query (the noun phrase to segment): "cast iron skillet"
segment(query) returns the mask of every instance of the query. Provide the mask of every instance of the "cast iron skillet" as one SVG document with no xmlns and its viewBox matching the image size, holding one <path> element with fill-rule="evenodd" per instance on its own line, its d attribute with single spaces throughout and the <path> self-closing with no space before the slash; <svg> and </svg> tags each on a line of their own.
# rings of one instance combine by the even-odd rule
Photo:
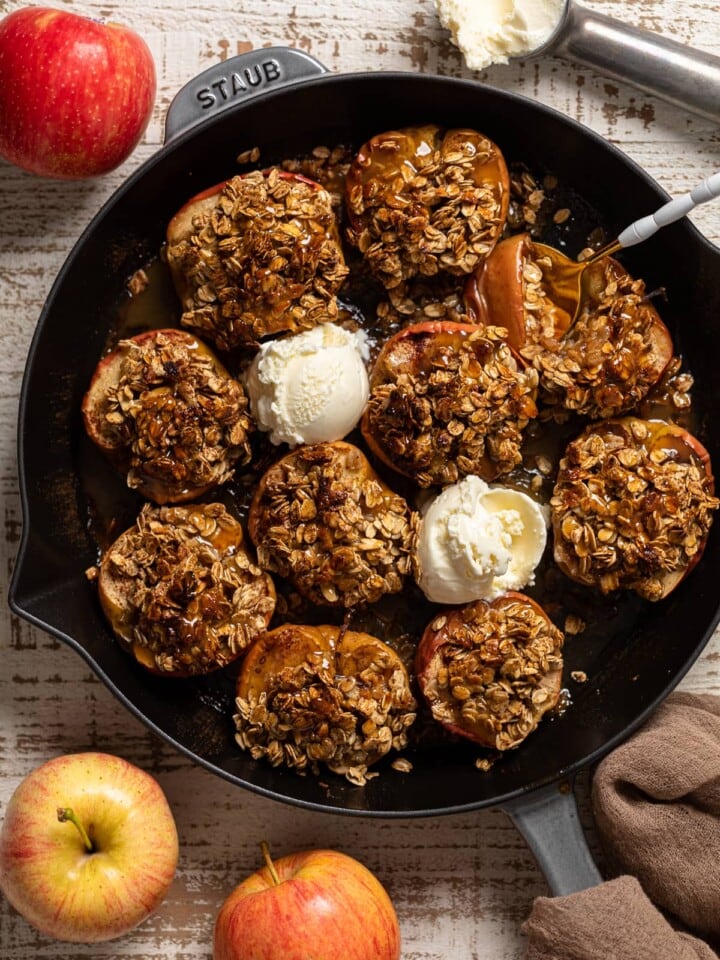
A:
<svg viewBox="0 0 720 960">
<path fill-rule="evenodd" d="M 573 121 L 535 102 L 472 82 L 409 74 L 326 75 L 323 66 L 297 51 L 270 48 L 215 66 L 181 90 L 168 115 L 166 146 L 128 178 L 86 229 L 61 271 L 44 307 L 30 351 L 22 392 L 19 427 L 19 461 L 25 528 L 10 593 L 12 610 L 75 648 L 124 705 L 173 746 L 218 775 L 267 796 L 319 810 L 392 817 L 459 812 L 492 805 L 504 807 L 523 830 L 557 894 L 598 883 L 599 877 L 582 842 L 573 800 L 565 785 L 580 768 L 593 763 L 635 729 L 681 679 L 709 639 L 720 615 L 717 581 L 720 530 L 713 528 L 702 562 L 665 602 L 624 604 L 622 617 L 610 602 L 601 620 L 565 644 L 567 670 L 585 670 L 589 681 L 573 690 L 573 703 L 563 716 L 548 722 L 486 774 L 475 769 L 472 749 L 447 743 L 417 749 L 408 775 L 389 770 L 360 789 L 336 777 L 304 777 L 251 760 L 232 743 L 231 682 L 217 678 L 170 682 L 150 676 L 114 643 L 83 571 L 98 559 L 87 525 L 87 496 L 80 467 L 85 443 L 79 406 L 130 275 L 158 253 L 168 220 L 187 197 L 236 173 L 238 152 L 258 144 L 265 164 L 307 151 L 319 144 L 359 143 L 385 129 L 427 122 L 478 128 L 495 140 L 509 160 L 523 160 L 536 172 L 552 171 L 574 196 L 574 210 L 586 226 L 601 217 L 612 236 L 632 220 L 655 209 L 667 196 L 646 174 L 611 145 Z M 649 290 L 665 286 L 669 301 L 660 309 L 696 379 L 697 427 L 716 465 L 720 464 L 720 380 L 715 371 L 720 348 L 720 255 L 686 221 L 669 228 L 624 258 L 631 272 L 646 279 Z M 99 486 L 118 482 L 100 466 Z"/>
</svg>

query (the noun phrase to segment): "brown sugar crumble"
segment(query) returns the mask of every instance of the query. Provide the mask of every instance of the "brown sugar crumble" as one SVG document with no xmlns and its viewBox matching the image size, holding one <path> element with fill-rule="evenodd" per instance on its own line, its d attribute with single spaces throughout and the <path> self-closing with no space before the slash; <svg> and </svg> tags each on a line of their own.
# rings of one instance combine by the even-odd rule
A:
<svg viewBox="0 0 720 960">
<path fill-rule="evenodd" d="M 524 270 L 527 341 L 520 351 L 521 356 L 535 367 L 539 375 L 540 395 L 545 415 L 551 414 L 559 419 L 565 419 L 569 410 L 595 419 L 605 419 L 630 410 L 644 398 L 660 378 L 672 354 L 672 344 L 666 330 L 653 306 L 645 298 L 645 286 L 642 280 L 632 278 L 616 261 L 606 259 L 587 269 L 592 276 L 580 314 L 568 332 L 558 340 L 553 333 L 556 308 L 545 291 L 542 272 L 543 259 L 528 256 Z"/>
<path fill-rule="evenodd" d="M 303 447 L 282 459 L 265 474 L 251 511 L 250 530 L 262 567 L 289 579 L 306 598 L 318 604 L 350 607 L 359 603 L 372 603 L 385 594 L 399 592 L 410 569 L 410 554 L 416 519 L 403 498 L 389 490 L 376 475 L 360 450 L 346 443 L 327 443 Z"/>
<path fill-rule="evenodd" d="M 133 651 L 140 661 L 158 673 L 188 675 L 201 674 L 224 666 L 243 652 L 266 627 L 275 606 L 275 592 L 271 579 L 260 570 L 242 544 L 242 528 L 220 503 L 182 507 L 156 507 L 145 504 L 134 527 L 122 534 L 103 556 L 99 581 L 101 602 L 115 632 Z"/>
<path fill-rule="evenodd" d="M 490 481 L 509 472 L 521 462 L 522 431 L 537 411 L 535 400 L 537 372 L 521 369 L 514 359 L 501 328 L 468 328 L 462 333 L 427 330 L 420 326 L 413 328 L 382 350 L 372 376 L 370 396 L 363 422 L 363 433 L 370 444 L 398 471 L 414 478 L 421 487 L 453 483 L 471 473 Z"/>
<path fill-rule="evenodd" d="M 435 719 L 450 726 L 472 731 L 472 739 L 490 748 L 506 750 L 516 746 L 534 730 L 542 716 L 557 703 L 562 671 L 563 634 L 528 601 L 511 600 L 493 605 L 480 601 L 468 605 L 460 610 L 438 629 L 448 632 L 448 637 L 437 649 L 434 668 L 423 688 Z"/>
<path fill-rule="evenodd" d="M 673 446 L 673 434 L 664 442 L 655 442 L 662 425 L 633 418 L 596 424 L 568 445 L 561 463 L 551 503 L 556 545 L 556 558 L 576 580 L 599 587 L 604 594 L 622 587 L 634 590 L 648 601 L 663 597 L 663 576 L 684 571 L 700 550 L 711 526 L 713 512 L 720 503 L 712 494 L 712 480 L 700 458 L 687 451 L 683 458 Z"/>
<path fill-rule="evenodd" d="M 468 274 L 489 254 L 504 227 L 508 198 L 508 174 L 500 151 L 491 141 L 473 130 L 453 130 L 443 135 L 437 127 L 429 126 L 380 134 L 361 148 L 350 169 L 347 179 L 347 197 L 351 224 L 350 239 L 360 250 L 373 273 L 389 291 L 416 276 L 434 276 L 439 273 Z"/>
<path fill-rule="evenodd" d="M 272 168 L 266 173 L 256 171 L 230 179 L 218 194 L 213 210 L 194 217 L 190 234 L 179 238 L 168 237 L 167 260 L 184 293 L 182 324 L 225 350 L 257 343 L 262 337 L 284 331 L 300 331 L 337 317 L 338 307 L 335 295 L 347 273 L 329 193 L 306 179 Z"/>
<path fill-rule="evenodd" d="M 407 745 L 407 731 L 416 718 L 416 704 L 411 692 L 407 674 L 396 654 L 382 642 L 370 636 L 351 632 L 329 644 L 318 637 L 319 650 L 310 649 L 302 661 L 269 672 L 260 690 L 254 677 L 245 682 L 245 673 L 239 680 L 235 719 L 237 743 L 256 759 L 265 758 L 274 766 L 284 765 L 301 773 L 311 771 L 318 774 L 320 762 L 360 787 L 377 774 L 368 772 L 368 768 L 392 750 L 401 750 Z M 278 630 L 284 634 L 281 640 L 289 650 L 293 649 L 292 631 L 299 629 L 287 624 Z M 407 771 L 407 762 L 397 758 L 392 766 Z M 297 659 L 294 653 L 288 653 L 289 662 Z M 304 634 L 314 628 L 299 628 Z M 333 628 L 318 628 L 327 634 Z"/>
<path fill-rule="evenodd" d="M 127 450 L 129 460 L 128 487 L 137 488 L 161 502 L 174 499 L 188 489 L 207 488 L 221 484 L 230 477 L 235 466 L 250 461 L 249 436 L 253 427 L 248 411 L 248 400 L 240 383 L 228 375 L 222 375 L 215 360 L 208 352 L 197 348 L 197 342 L 185 335 L 175 336 L 172 331 L 143 339 L 121 341 L 119 348 L 122 354 L 118 383 L 108 388 L 103 407 L 104 421 L 102 429 L 117 450 Z"/>
</svg>

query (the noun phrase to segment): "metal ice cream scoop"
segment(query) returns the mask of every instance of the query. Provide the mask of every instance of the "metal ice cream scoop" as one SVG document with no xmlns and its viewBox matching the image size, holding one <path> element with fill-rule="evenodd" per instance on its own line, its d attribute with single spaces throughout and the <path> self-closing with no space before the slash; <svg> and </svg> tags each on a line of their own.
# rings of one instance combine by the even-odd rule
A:
<svg viewBox="0 0 720 960">
<path fill-rule="evenodd" d="M 589 10 L 571 0 L 566 0 L 561 18 L 548 40 L 523 58 L 553 55 L 595 68 L 601 74 L 632 84 L 644 92 L 656 95 L 677 106 L 716 122 L 720 121 L 720 58 L 643 29 L 634 27 L 612 18 Z"/>
</svg>

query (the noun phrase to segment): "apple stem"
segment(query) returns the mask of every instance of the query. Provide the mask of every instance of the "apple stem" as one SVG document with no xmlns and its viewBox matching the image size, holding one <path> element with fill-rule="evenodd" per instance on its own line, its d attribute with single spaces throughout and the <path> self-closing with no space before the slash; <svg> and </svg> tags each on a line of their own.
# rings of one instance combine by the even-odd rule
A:
<svg viewBox="0 0 720 960">
<path fill-rule="evenodd" d="M 58 822 L 69 822 L 73 823 L 79 832 L 84 845 L 88 852 L 94 852 L 94 846 L 87 832 L 80 821 L 79 821 L 71 808 L 66 808 L 58 807 L 57 812 Z"/>
<path fill-rule="evenodd" d="M 261 851 L 266 865 L 273 881 L 274 885 L 280 885 L 281 882 L 276 870 L 275 866 L 271 858 L 269 847 L 266 841 L 262 841 L 260 845 Z"/>
</svg>

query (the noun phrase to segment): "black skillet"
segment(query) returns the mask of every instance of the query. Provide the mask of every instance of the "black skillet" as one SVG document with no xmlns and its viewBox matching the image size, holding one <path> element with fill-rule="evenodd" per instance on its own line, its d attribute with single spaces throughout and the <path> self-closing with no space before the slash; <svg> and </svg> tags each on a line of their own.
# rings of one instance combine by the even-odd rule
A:
<svg viewBox="0 0 720 960">
<path fill-rule="evenodd" d="M 18 442 L 24 530 L 9 597 L 13 611 L 67 643 L 80 654 L 123 704 L 169 743 L 216 774 L 266 796 L 318 810 L 384 817 L 428 816 L 499 805 L 512 816 L 531 844 L 555 893 L 567 893 L 600 881 L 585 846 L 568 783 L 576 772 L 596 761 L 637 727 L 681 679 L 709 639 L 720 615 L 717 580 L 720 531 L 713 529 L 702 562 L 668 599 L 655 605 L 627 598 L 609 601 L 566 646 L 566 669 L 586 671 L 587 683 L 572 685 L 572 703 L 562 716 L 543 723 L 527 742 L 484 773 L 475 769 L 473 749 L 438 739 L 420 743 L 411 753 L 412 773 L 388 770 L 361 789 L 335 777 L 304 777 L 251 760 L 232 743 L 231 678 L 166 681 L 147 674 L 114 643 L 83 571 L 97 561 L 97 545 L 88 525 L 88 499 L 105 497 L 105 507 L 130 516 L 138 508 L 108 467 L 88 458 L 80 417 L 80 402 L 125 295 L 126 278 L 157 255 L 168 220 L 187 197 L 236 173 L 238 151 L 260 145 L 263 165 L 307 152 L 318 144 L 361 143 L 371 135 L 395 127 L 423 123 L 475 127 L 496 140 L 509 160 L 524 161 L 536 174 L 553 173 L 565 189 L 581 232 L 565 236 L 572 254 L 583 244 L 589 227 L 602 224 L 612 236 L 634 219 L 656 209 L 667 197 L 657 184 L 617 149 L 577 123 L 533 101 L 471 82 L 412 74 L 327 75 L 321 64 L 296 51 L 268 48 L 215 66 L 181 90 L 168 115 L 166 144 L 115 193 L 85 231 L 61 271 L 45 305 L 31 347 L 22 390 Z M 720 351 L 720 254 L 687 222 L 679 222 L 623 258 L 631 272 L 668 292 L 661 311 L 695 379 L 696 428 L 715 464 L 720 464 L 720 379 L 715 371 Z M 582 606 L 588 598 L 560 578 L 555 592 Z"/>
</svg>

